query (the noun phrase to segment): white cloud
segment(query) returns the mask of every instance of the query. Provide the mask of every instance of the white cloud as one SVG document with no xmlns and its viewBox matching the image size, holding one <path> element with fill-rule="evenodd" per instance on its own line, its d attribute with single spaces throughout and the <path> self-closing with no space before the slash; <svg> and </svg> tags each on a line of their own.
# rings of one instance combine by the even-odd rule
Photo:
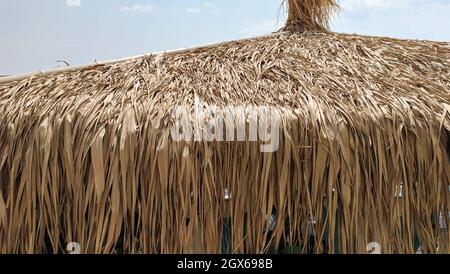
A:
<svg viewBox="0 0 450 274">
<path fill-rule="evenodd" d="M 333 25 L 332 29 L 336 31 L 403 38 L 437 40 L 450 40 L 450 33 L 445 26 L 450 25 L 450 1 L 446 0 L 340 0 L 343 7 L 343 12 L 333 20 Z"/>
<path fill-rule="evenodd" d="M 200 6 L 196 7 L 190 7 L 185 9 L 185 12 L 191 14 L 197 14 L 203 11 L 208 9 L 211 10 L 216 13 L 220 12 L 220 10 L 218 9 L 213 9 L 214 5 L 213 3 L 209 2 L 203 2 Z"/>
<path fill-rule="evenodd" d="M 199 8 L 186 8 L 185 11 L 190 14 L 196 14 L 200 13 L 201 9 Z"/>
<path fill-rule="evenodd" d="M 141 12 L 145 13 L 152 12 L 153 10 L 153 6 L 151 5 L 145 5 L 135 4 L 137 5 L 129 6 L 123 6 L 121 9 L 121 11 L 126 12 Z"/>
<path fill-rule="evenodd" d="M 405 8 L 411 5 L 416 0 L 342 0 L 341 2 L 341 6 L 342 6 L 344 10 L 352 11 L 356 9 L 363 8 L 375 8 L 382 9 L 401 8 Z"/>
<path fill-rule="evenodd" d="M 81 5 L 81 0 L 66 0 L 66 4 L 70 7 L 80 7 Z"/>
</svg>

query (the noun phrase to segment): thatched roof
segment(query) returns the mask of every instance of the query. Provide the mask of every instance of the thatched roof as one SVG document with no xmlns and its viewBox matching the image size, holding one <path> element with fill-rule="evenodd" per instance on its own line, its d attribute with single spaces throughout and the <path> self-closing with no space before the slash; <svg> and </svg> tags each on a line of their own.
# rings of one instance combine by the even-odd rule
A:
<svg viewBox="0 0 450 274">
<path fill-rule="evenodd" d="M 278 246 L 282 243 L 307 247 L 312 231 L 316 238 L 313 252 L 366 252 L 367 242 L 379 242 L 385 252 L 414 252 L 414 235 L 419 238 L 424 252 L 437 252 L 436 247 L 441 242 L 449 243 L 449 234 L 441 232 L 438 215 L 449 210 L 450 165 L 448 152 L 450 125 L 450 45 L 443 42 L 402 40 L 324 32 L 282 32 L 267 36 L 172 52 L 155 54 L 78 68 L 67 68 L 45 73 L 0 79 L 0 192 L 0 252 L 42 252 L 46 245 L 59 252 L 68 241 L 80 242 L 84 252 L 111 252 L 121 241 L 126 252 L 190 252 L 194 241 L 204 252 L 219 252 L 224 232 L 222 225 L 225 217 L 231 217 L 231 252 L 263 252 L 270 245 Z M 257 142 L 175 142 L 169 136 L 173 123 L 172 110 L 181 105 L 193 110 L 197 100 L 206 108 L 217 105 L 222 112 L 229 106 L 269 106 L 281 112 L 282 126 L 279 149 L 272 153 L 261 153 Z M 270 234 L 267 228 L 267 217 L 276 211 L 276 224 Z M 232 194 L 228 201 L 223 197 L 225 188 Z M 195 239 L 196 231 L 200 231 L 203 238 Z"/>
<path fill-rule="evenodd" d="M 406 112 L 416 108 L 429 115 L 444 114 L 449 102 L 450 43 L 442 42 L 404 40 L 333 33 L 296 33 L 282 32 L 268 36 L 164 53 L 151 54 L 110 63 L 89 65 L 84 67 L 59 69 L 45 73 L 8 77 L 1 80 L 2 100 L 17 106 L 18 95 L 29 111 L 43 103 L 55 111 L 62 105 L 68 113 L 65 103 L 71 103 L 72 107 L 93 107 L 98 101 L 110 96 L 108 108 L 114 109 L 115 104 L 120 104 L 122 111 L 126 106 L 123 101 L 130 103 L 165 103 L 167 107 L 149 108 L 154 112 L 166 112 L 173 106 L 193 102 L 194 94 L 210 104 L 225 105 L 249 104 L 296 107 L 302 108 L 308 104 L 308 99 L 315 99 L 322 105 L 346 112 L 353 112 L 370 117 L 374 113 L 383 112 L 382 107 L 389 109 L 386 114 Z M 116 113 L 107 116 L 112 119 Z"/>
</svg>

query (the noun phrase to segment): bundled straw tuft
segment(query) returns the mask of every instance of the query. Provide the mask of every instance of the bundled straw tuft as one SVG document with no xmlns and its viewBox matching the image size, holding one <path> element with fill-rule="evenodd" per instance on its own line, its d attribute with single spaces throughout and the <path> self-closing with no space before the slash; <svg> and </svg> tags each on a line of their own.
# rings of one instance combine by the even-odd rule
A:
<svg viewBox="0 0 450 274">
<path fill-rule="evenodd" d="M 286 31 L 303 31 L 307 30 L 318 31 L 325 31 L 329 29 L 329 22 L 333 12 L 338 11 L 340 8 L 338 4 L 335 0 L 283 0 L 288 6 L 288 17 L 286 25 L 284 29 Z"/>
</svg>

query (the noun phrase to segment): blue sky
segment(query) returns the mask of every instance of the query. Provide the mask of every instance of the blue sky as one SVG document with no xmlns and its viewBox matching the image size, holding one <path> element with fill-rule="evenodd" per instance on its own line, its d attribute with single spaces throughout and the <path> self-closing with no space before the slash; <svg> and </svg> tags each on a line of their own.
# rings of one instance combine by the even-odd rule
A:
<svg viewBox="0 0 450 274">
<path fill-rule="evenodd" d="M 282 0 L 0 0 L 0 75 L 8 75 L 58 67 L 57 60 L 64 60 L 73 65 L 91 63 L 95 60 L 105 60 L 151 52 L 205 44 L 267 34 L 281 28 L 285 20 L 284 11 L 281 7 Z M 344 10 L 333 19 L 332 27 L 334 31 L 397 37 L 404 38 L 450 41 L 450 0 L 339 0 Z"/>
</svg>

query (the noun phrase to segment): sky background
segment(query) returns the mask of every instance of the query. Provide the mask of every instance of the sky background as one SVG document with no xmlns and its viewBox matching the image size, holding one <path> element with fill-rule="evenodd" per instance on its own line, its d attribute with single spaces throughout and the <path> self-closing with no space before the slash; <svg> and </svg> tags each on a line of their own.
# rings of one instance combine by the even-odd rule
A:
<svg viewBox="0 0 450 274">
<path fill-rule="evenodd" d="M 285 11 L 281 6 L 282 0 L 0 0 L 0 75 L 10 75 L 65 66 L 57 60 L 64 60 L 73 65 L 77 65 L 153 52 L 231 40 L 271 33 L 281 28 L 285 20 Z M 450 41 L 450 0 L 340 0 L 343 11 L 333 19 L 332 30 L 340 32 L 355 33 L 403 38 Z"/>
</svg>

